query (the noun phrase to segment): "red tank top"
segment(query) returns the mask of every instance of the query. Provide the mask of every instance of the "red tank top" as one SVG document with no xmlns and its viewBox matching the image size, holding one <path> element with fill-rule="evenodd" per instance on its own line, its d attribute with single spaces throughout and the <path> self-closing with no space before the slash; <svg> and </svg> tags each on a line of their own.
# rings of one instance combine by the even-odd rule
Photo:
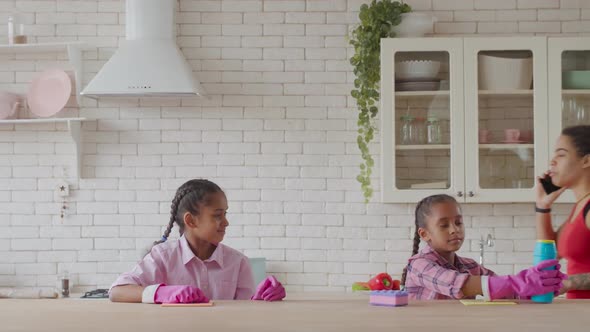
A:
<svg viewBox="0 0 590 332">
<path fill-rule="evenodd" d="M 587 227 L 584 216 L 590 205 L 590 201 L 587 201 L 585 208 L 581 210 L 577 216 L 569 216 L 574 218 L 571 222 L 567 220 L 562 229 L 557 243 L 559 256 L 567 259 L 567 273 L 570 275 L 585 273 L 590 273 L 590 229 Z M 567 298 L 572 299 L 590 299 L 590 290 L 575 290 L 567 292 Z"/>
</svg>

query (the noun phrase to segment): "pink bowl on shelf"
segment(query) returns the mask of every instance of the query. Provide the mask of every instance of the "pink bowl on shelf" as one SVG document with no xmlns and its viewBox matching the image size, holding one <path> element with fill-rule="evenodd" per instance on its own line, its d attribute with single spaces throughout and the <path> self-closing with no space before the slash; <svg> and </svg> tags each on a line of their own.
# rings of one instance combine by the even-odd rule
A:
<svg viewBox="0 0 590 332">
<path fill-rule="evenodd" d="M 70 97 L 72 89 L 72 85 L 71 80 L 67 73 L 59 69 L 50 69 L 45 71 L 33 80 L 29 88 L 27 96 L 27 103 L 32 113 L 37 116 L 42 117 L 50 117 L 62 110 L 67 103 Z"/>
</svg>

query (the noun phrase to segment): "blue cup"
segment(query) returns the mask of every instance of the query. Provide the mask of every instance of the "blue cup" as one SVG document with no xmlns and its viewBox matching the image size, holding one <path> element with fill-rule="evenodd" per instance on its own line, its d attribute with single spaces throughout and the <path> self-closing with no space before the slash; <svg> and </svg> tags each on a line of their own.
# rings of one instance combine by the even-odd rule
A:
<svg viewBox="0 0 590 332">
<path fill-rule="evenodd" d="M 557 255 L 556 245 L 554 240 L 537 240 L 534 251 L 534 265 L 538 264 L 545 260 L 556 259 Z M 549 292 L 549 293 L 532 296 L 532 301 L 540 303 L 552 303 L 554 296 L 553 292 Z M 544 270 L 555 270 L 555 266 L 550 267 Z"/>
<path fill-rule="evenodd" d="M 251 266 L 253 274 L 255 285 L 257 285 L 266 278 L 266 259 L 263 257 L 257 257 L 253 258 L 249 258 L 249 262 Z"/>
</svg>

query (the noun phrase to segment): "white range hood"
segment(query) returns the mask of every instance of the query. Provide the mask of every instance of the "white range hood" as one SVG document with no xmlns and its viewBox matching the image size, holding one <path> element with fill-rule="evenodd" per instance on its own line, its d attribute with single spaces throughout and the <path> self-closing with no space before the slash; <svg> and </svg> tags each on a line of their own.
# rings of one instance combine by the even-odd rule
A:
<svg viewBox="0 0 590 332">
<path fill-rule="evenodd" d="M 204 93 L 198 81 L 194 78 L 192 70 L 175 42 L 176 32 L 174 20 L 176 0 L 126 0 L 126 39 L 116 52 L 97 74 L 81 93 L 81 95 L 95 98 L 100 97 L 171 96 L 200 96 Z"/>
</svg>

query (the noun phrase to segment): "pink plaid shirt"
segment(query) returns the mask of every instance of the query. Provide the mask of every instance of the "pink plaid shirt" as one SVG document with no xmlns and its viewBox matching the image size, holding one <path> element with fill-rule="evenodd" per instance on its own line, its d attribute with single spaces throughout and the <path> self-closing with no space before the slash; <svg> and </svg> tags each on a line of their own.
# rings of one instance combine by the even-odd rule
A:
<svg viewBox="0 0 590 332">
<path fill-rule="evenodd" d="M 216 300 L 248 300 L 254 293 L 254 283 L 252 271 L 247 257 L 238 251 L 220 243 L 210 258 L 204 261 L 195 256 L 188 244 L 186 239 L 183 235 L 178 241 L 170 241 L 154 246 L 148 254 L 129 272 L 124 273 L 118 277 L 111 287 L 129 284 L 134 284 L 144 286 L 163 283 L 167 285 L 189 285 L 200 288 L 208 298 Z"/>
<path fill-rule="evenodd" d="M 471 259 L 455 256 L 455 265 L 451 265 L 448 261 L 427 245 L 420 252 L 409 259 L 406 289 L 409 294 L 409 298 L 421 300 L 446 299 L 460 299 L 465 297 L 461 289 L 470 275 L 479 276 L 494 276 L 494 272 L 483 267 Z"/>
</svg>

